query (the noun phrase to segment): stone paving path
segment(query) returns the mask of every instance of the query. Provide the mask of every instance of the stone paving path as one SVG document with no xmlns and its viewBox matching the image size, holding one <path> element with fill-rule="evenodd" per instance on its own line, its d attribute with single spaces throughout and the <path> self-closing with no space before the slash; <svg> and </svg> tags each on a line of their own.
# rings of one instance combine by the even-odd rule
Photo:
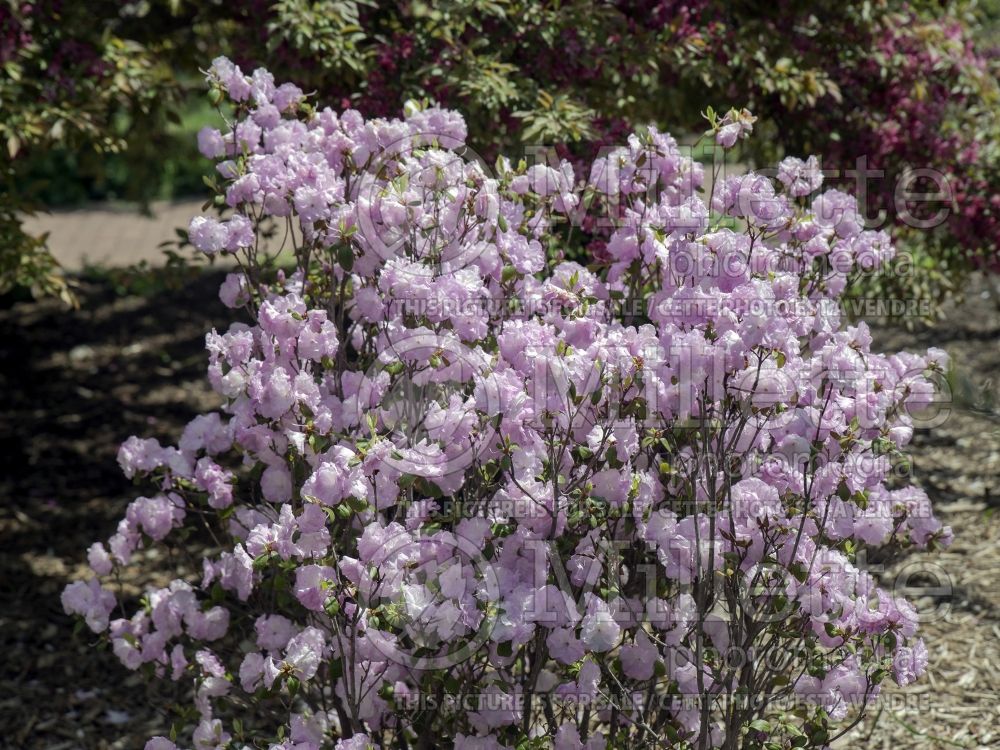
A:
<svg viewBox="0 0 1000 750">
<path fill-rule="evenodd" d="M 176 239 L 175 228 L 186 228 L 192 217 L 201 212 L 202 201 L 164 202 L 152 203 L 150 216 L 143 215 L 131 206 L 119 207 L 107 204 L 99 204 L 79 209 L 42 213 L 28 219 L 25 224 L 27 232 L 34 234 L 49 232 L 48 244 L 57 260 L 68 270 L 76 272 L 88 264 L 126 266 L 144 260 L 155 266 L 164 263 L 163 249 L 158 248 L 161 242 Z"/>
</svg>

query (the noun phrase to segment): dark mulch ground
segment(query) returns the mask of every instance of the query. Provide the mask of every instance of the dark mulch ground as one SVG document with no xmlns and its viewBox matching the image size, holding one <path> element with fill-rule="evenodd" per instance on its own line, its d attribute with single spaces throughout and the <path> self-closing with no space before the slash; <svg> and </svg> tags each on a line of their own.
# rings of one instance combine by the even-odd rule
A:
<svg viewBox="0 0 1000 750">
<path fill-rule="evenodd" d="M 58 595 L 67 582 L 87 574 L 83 565 L 85 546 L 110 534 L 135 490 L 119 473 L 114 457 L 119 443 L 133 433 L 175 442 L 183 425 L 199 412 L 218 405 L 204 378 L 204 331 L 228 325 L 230 315 L 217 300 L 218 274 L 196 278 L 181 289 L 144 296 L 120 296 L 106 280 L 81 284 L 81 310 L 68 313 L 53 302 L 22 302 L 0 310 L 0 587 L 0 654 L 0 747 L 70 749 L 141 748 L 148 735 L 166 731 L 170 695 L 148 691 L 142 679 L 127 672 L 85 632 L 74 635 L 72 621 L 62 613 Z M 957 540 L 951 550 L 930 557 L 950 576 L 949 613 L 924 628 L 934 656 L 930 678 L 906 691 L 924 697 L 920 708 L 888 707 L 868 721 L 845 747 L 923 748 L 957 746 L 972 748 L 1000 745 L 1000 679 L 1000 524 L 992 512 L 1000 503 L 1000 320 L 993 301 L 976 290 L 936 328 L 914 332 L 886 326 L 876 330 L 880 347 L 921 349 L 934 344 L 948 350 L 957 362 L 957 403 L 949 419 L 931 435 L 918 435 L 914 455 L 916 480 L 930 491 L 943 518 L 955 527 Z M 134 590 L 142 581 L 123 582 Z"/>
<path fill-rule="evenodd" d="M 226 327 L 232 315 L 216 298 L 220 275 L 208 274 L 193 279 L 179 291 L 163 291 L 146 297 L 117 295 L 109 282 L 81 283 L 81 310 L 69 313 L 53 302 L 21 303 L 0 312 L 0 400 L 0 551 L 0 645 L 3 655 L 3 680 L 0 684 L 0 746 L 14 748 L 141 748 L 145 737 L 164 728 L 155 704 L 163 696 L 147 695 L 140 677 L 127 672 L 84 631 L 74 636 L 71 620 L 62 613 L 59 595 L 66 582 L 87 575 L 83 565 L 86 546 L 111 534 L 134 490 L 118 469 L 115 458 L 118 444 L 132 433 L 175 442 L 183 425 L 200 411 L 218 405 L 205 380 L 204 333 L 213 326 Z"/>
</svg>

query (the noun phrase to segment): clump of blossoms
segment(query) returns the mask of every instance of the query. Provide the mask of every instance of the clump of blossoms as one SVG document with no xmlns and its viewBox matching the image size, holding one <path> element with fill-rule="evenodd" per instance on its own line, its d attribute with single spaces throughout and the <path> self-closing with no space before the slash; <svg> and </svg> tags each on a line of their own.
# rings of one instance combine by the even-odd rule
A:
<svg viewBox="0 0 1000 750">
<path fill-rule="evenodd" d="M 241 265 L 222 285 L 221 298 L 248 319 L 207 335 L 209 381 L 226 403 L 189 423 L 175 448 L 131 437 L 118 454 L 124 472 L 150 488 L 130 505 L 114 536 L 88 551 L 94 578 L 66 588 L 63 605 L 107 637 L 124 666 L 191 686 L 194 708 L 146 750 L 250 748 L 293 750 L 444 745 L 459 748 L 551 747 L 567 750 L 644 746 L 781 748 L 828 745 L 874 700 L 885 678 L 904 686 L 922 673 L 928 661 L 913 608 L 856 565 L 861 549 L 949 542 L 920 489 L 895 486 L 894 463 L 913 433 L 915 415 L 935 399 L 930 375 L 944 367 L 943 353 L 877 355 L 866 326 L 842 326 L 837 301 L 851 272 L 885 263 L 893 251 L 885 235 L 864 230 L 852 197 L 821 191 L 815 161 L 785 160 L 776 182 L 755 174 L 718 180 L 705 192 L 703 166 L 684 156 L 671 136 L 647 128 L 595 163 L 580 193 L 570 167 L 479 164 L 464 147 L 465 123 L 456 112 L 408 107 L 404 120 L 365 119 L 356 111 L 315 110 L 298 88 L 218 59 L 208 73 L 215 97 L 229 96 L 237 115 L 226 133 L 203 131 L 201 149 L 216 160 L 228 218 L 197 217 L 190 225 L 190 241 L 207 254 L 232 253 Z M 116 600 L 114 580 L 152 545 L 204 550 L 201 573 L 147 592 L 138 604 Z M 608 262 L 590 268 L 554 259 L 579 212 L 597 210 L 609 223 Z M 713 137 L 725 145 L 750 135 L 752 115 L 735 111 L 715 122 Z M 283 271 L 261 241 L 283 242 Z"/>
</svg>

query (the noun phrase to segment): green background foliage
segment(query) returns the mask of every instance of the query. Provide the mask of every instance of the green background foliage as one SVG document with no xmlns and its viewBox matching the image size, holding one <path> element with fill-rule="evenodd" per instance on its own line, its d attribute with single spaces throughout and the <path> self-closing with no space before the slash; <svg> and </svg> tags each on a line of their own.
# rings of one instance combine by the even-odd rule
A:
<svg viewBox="0 0 1000 750">
<path fill-rule="evenodd" d="M 101 199 L 139 201 L 201 193 L 201 176 L 209 166 L 196 153 L 194 132 L 212 120 L 198 70 L 219 54 L 230 55 L 247 70 L 263 64 L 280 80 L 292 80 L 335 109 L 354 105 L 367 115 L 397 115 L 406 99 L 435 100 L 461 110 L 470 124 L 470 145 L 488 157 L 534 144 L 556 145 L 561 156 L 586 159 L 600 146 L 621 142 L 633 125 L 650 122 L 676 133 L 701 130 L 703 108 L 750 107 L 759 117 L 755 151 L 741 157 L 761 166 L 789 154 L 837 152 L 845 164 L 853 146 L 899 121 L 898 90 L 914 101 L 939 96 L 940 137 L 961 134 L 983 144 L 975 164 L 963 165 L 960 178 L 981 187 L 995 184 L 1000 152 L 995 52 L 1000 3 L 880 1 L 833 3 L 763 0 L 656 2 L 452 0 L 387 3 L 345 0 L 140 0 L 136 2 L 5 2 L 0 7 L 0 134 L 8 158 L 1 187 L 0 291 L 26 283 L 40 292 L 66 292 L 41 239 L 21 236 L 18 219 L 24 211 Z M 976 262 L 948 228 L 903 236 L 922 272 L 906 283 L 939 302 Z M 969 64 L 970 51 L 945 31 L 956 20 L 974 31 L 988 64 Z M 886 168 L 899 168 L 902 159 L 949 160 L 932 149 L 886 156 Z M 873 43 L 899 33 L 906 28 L 905 46 L 884 48 Z M 914 66 L 921 55 L 935 63 Z"/>
</svg>

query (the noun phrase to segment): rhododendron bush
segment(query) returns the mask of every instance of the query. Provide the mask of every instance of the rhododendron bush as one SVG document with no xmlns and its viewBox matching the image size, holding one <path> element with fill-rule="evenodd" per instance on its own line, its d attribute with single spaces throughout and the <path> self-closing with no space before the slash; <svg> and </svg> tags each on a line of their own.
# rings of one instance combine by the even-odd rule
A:
<svg viewBox="0 0 1000 750">
<path fill-rule="evenodd" d="M 864 230 L 851 196 L 823 188 L 815 161 L 784 160 L 775 182 L 756 174 L 713 180 L 666 134 L 649 127 L 595 161 L 579 192 L 572 168 L 480 163 L 465 144 L 465 123 L 457 112 L 409 105 L 402 121 L 315 108 L 296 87 L 218 59 L 208 80 L 236 109 L 225 131 L 203 130 L 199 146 L 217 161 L 223 217 L 195 217 L 188 235 L 198 250 L 239 260 L 219 292 L 240 322 L 206 336 L 209 381 L 225 405 L 190 422 L 174 448 L 133 436 L 119 450 L 121 469 L 145 487 L 110 538 L 88 550 L 94 577 L 66 587 L 63 605 L 107 638 L 124 667 L 191 686 L 193 707 L 147 749 L 267 747 L 284 750 L 445 745 L 459 747 L 824 747 L 851 724 L 888 678 L 903 686 L 920 676 L 928 661 L 914 609 L 859 568 L 857 555 L 872 547 L 947 544 L 951 532 L 934 518 L 924 492 L 901 483 L 896 470 L 918 419 L 934 401 L 933 375 L 945 366 L 943 353 L 878 355 L 865 325 L 842 326 L 837 302 L 851 273 L 876 268 L 893 254 L 887 235 Z M 130 600 L 115 585 L 124 567 L 148 565 L 152 547 L 168 548 L 177 564 L 194 553 L 201 569 Z M 608 224 L 607 262 L 587 268 L 559 257 L 582 212 Z M 753 116 L 735 111 L 712 119 L 711 136 L 725 148 L 750 135 Z"/>
</svg>

